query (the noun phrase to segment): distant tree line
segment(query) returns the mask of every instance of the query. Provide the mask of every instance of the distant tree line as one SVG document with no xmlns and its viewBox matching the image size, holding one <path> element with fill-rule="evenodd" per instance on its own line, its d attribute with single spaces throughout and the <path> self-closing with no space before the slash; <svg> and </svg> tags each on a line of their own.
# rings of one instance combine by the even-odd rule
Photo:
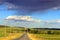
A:
<svg viewBox="0 0 60 40">
<path fill-rule="evenodd" d="M 29 33 L 38 34 L 60 34 L 60 30 L 47 30 L 45 29 L 46 30 L 42 29 L 38 30 L 40 29 L 29 29 L 28 27 L 28 31 Z"/>
</svg>

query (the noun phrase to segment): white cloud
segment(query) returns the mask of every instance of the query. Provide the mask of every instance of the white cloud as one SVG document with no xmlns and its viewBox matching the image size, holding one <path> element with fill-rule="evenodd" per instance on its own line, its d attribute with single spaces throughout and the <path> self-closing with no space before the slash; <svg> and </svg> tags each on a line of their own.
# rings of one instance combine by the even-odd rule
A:
<svg viewBox="0 0 60 40">
<path fill-rule="evenodd" d="M 50 26 L 51 24 L 51 26 L 55 25 L 59 26 L 57 25 L 60 25 L 60 20 L 49 20 L 45 21 L 45 25 L 46 24 Z"/>
<path fill-rule="evenodd" d="M 29 21 L 34 22 L 41 22 L 41 20 L 39 20 L 35 19 L 30 16 L 9 16 L 5 19 L 10 19 L 21 20 Z"/>
<path fill-rule="evenodd" d="M 59 7 L 55 7 L 51 9 L 57 10 L 60 9 L 60 5 Z"/>
<path fill-rule="evenodd" d="M 7 8 L 10 9 L 17 9 L 18 7 L 17 6 L 10 3 L 5 3 L 7 4 Z"/>
<path fill-rule="evenodd" d="M 56 22 L 60 23 L 60 20 L 47 20 L 49 21 L 45 21 L 49 23 L 50 22 Z"/>
<path fill-rule="evenodd" d="M 55 21 L 60 23 L 60 20 L 57 20 Z"/>
</svg>

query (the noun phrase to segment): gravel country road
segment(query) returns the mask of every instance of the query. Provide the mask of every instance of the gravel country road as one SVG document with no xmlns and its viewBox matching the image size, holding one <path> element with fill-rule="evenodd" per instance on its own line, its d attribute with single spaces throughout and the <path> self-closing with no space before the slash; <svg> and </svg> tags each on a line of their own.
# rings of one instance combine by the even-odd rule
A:
<svg viewBox="0 0 60 40">
<path fill-rule="evenodd" d="M 15 39 L 13 40 L 31 40 L 27 34 L 28 33 L 24 34 L 19 38 Z"/>
</svg>

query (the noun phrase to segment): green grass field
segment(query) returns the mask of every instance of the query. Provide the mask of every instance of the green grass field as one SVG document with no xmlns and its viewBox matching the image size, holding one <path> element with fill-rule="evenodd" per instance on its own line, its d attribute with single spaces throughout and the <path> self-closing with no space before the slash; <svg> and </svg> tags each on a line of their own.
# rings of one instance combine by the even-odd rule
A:
<svg viewBox="0 0 60 40">
<path fill-rule="evenodd" d="M 55 35 L 43 34 L 32 34 L 35 35 L 35 38 L 38 39 L 42 38 L 44 40 L 60 40 L 60 35 Z"/>
<path fill-rule="evenodd" d="M 60 40 L 60 30 L 42 30 L 40 29 L 40 30 L 35 30 L 35 29 L 28 29 L 28 33 L 29 33 L 32 39 L 34 38 L 35 40 L 40 40 L 41 39 L 41 40 Z M 15 37 L 15 35 L 18 37 L 19 34 L 19 36 L 22 35 L 23 32 L 24 32 L 25 29 L 20 27 L 6 27 L 6 26 L 3 27 L 2 26 L 0 27 L 0 39 L 1 37 L 6 37 L 6 36 L 13 37 L 12 35 L 15 34 L 14 37 Z M 10 34 L 11 36 L 9 36 Z M 16 34 L 17 34 L 17 35 Z M 11 38 L 10 39 L 11 39 Z M 1 39 L 2 40 L 2 39 Z"/>
<path fill-rule="evenodd" d="M 42 29 L 38 30 L 37 28 L 37 30 L 33 29 L 34 30 L 30 30 L 29 33 L 30 37 L 34 40 L 60 40 L 60 30 L 46 30 Z"/>
<path fill-rule="evenodd" d="M 16 38 L 19 38 L 21 35 L 22 37 L 22 35 L 24 32 L 24 28 L 22 27 L 16 27 L 4 26 L 0 26 L 0 40 L 12 40 Z"/>
<path fill-rule="evenodd" d="M 9 33 L 6 32 L 7 28 L 5 31 L 5 28 L 0 28 L 0 37 L 3 37 L 8 35 Z"/>
<path fill-rule="evenodd" d="M 12 27 L 7 27 L 3 26 L 5 27 L 0 27 L 0 37 L 4 37 L 10 35 L 8 34 L 17 33 L 22 33 L 24 30 L 24 28 Z"/>
</svg>

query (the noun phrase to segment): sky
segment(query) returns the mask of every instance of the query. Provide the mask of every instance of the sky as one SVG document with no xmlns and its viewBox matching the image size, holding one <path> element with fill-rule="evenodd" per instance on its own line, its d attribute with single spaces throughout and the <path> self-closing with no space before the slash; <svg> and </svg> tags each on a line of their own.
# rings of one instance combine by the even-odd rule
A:
<svg viewBox="0 0 60 40">
<path fill-rule="evenodd" d="M 60 28 L 60 25 L 59 24 L 60 24 L 60 5 L 59 4 L 60 4 L 60 1 L 59 0 L 56 1 L 56 0 L 46 0 L 44 1 L 44 0 L 38 0 L 36 1 L 36 0 L 34 0 L 32 1 L 32 0 L 30 0 L 31 3 L 30 4 L 28 0 L 25 0 L 25 1 L 23 0 L 20 1 L 19 0 L 15 0 L 15 1 L 14 0 L 10 0 L 8 1 L 8 0 L 5 0 L 5 1 L 4 0 L 0 0 L 0 18 L 1 20 L 0 21 L 1 26 L 2 24 L 5 24 L 7 22 L 7 25 L 9 25 L 8 22 L 5 19 L 9 20 L 10 24 L 13 25 L 14 24 L 14 26 L 23 26 L 23 27 L 26 27 L 27 26 L 27 27 L 38 27 L 39 28 L 39 27 L 43 27 L 44 29 L 46 26 L 47 28 Z M 17 23 L 20 22 L 19 25 Z M 14 19 L 14 21 L 11 20 Z M 5 20 L 5 22 L 2 21 Z M 16 23 L 15 25 L 14 23 Z M 51 4 L 51 3 L 53 3 Z M 25 23 L 23 24 L 23 23 Z M 17 20 L 17 21 L 16 21 Z M 12 23 L 13 22 L 13 23 Z M 58 27 L 57 27 L 58 26 Z"/>
<path fill-rule="evenodd" d="M 30 15 L 28 15 L 42 20 L 59 20 L 60 18 L 60 10 L 55 10 L 49 9 L 51 10 L 47 10 L 43 12 L 38 11 L 34 12 L 31 12 L 35 14 Z M 16 10 L 7 10 L 7 8 L 6 4 L 2 4 L 4 5 L 0 5 L 0 18 L 3 19 L 4 19 L 8 16 L 16 15 L 13 13 L 16 13 Z M 42 14 L 37 14 L 39 13 L 44 13 Z"/>
</svg>

